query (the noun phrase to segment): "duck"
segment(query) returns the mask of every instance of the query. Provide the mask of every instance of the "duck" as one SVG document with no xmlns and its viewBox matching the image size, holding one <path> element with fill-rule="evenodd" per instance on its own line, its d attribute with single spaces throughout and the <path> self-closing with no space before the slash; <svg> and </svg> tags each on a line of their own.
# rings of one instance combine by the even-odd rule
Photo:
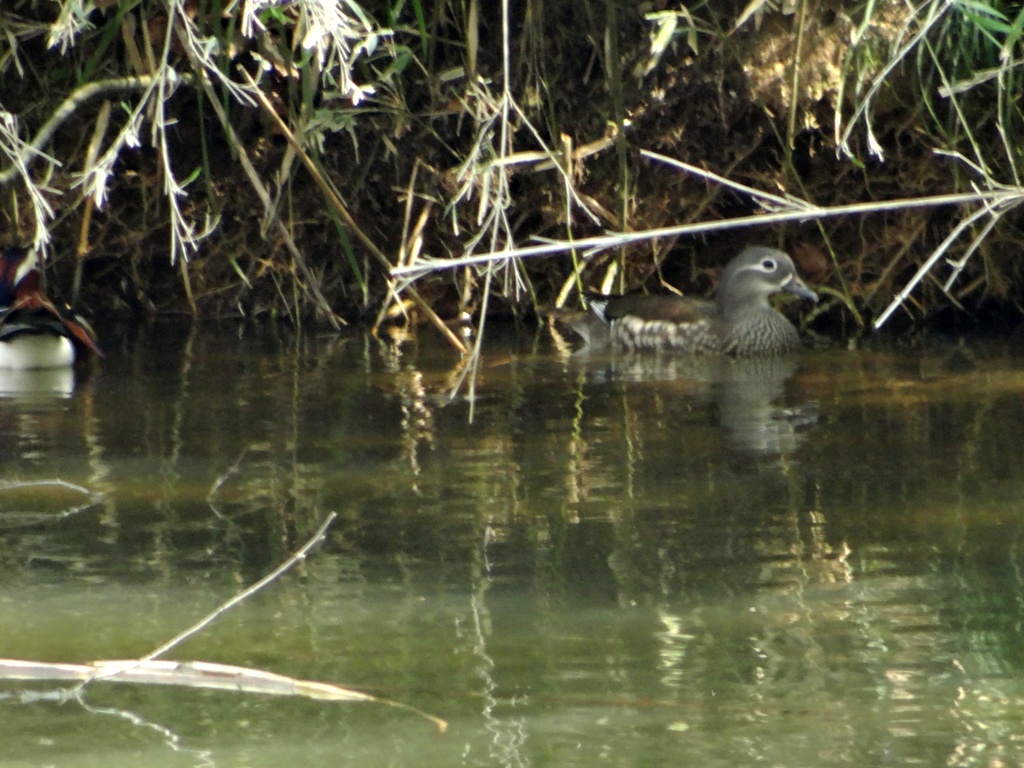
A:
<svg viewBox="0 0 1024 768">
<path fill-rule="evenodd" d="M 85 320 L 65 309 L 60 308 L 41 291 L 36 253 L 17 246 L 5 246 L 0 253 L 0 369 L 19 370 L 70 368 L 92 356 L 102 356 L 95 334 Z"/>
<path fill-rule="evenodd" d="M 799 350 L 802 342 L 794 325 L 770 305 L 769 298 L 776 293 L 788 293 L 816 303 L 819 296 L 802 281 L 790 256 L 781 250 L 761 245 L 747 247 L 729 262 L 722 272 L 714 301 L 671 295 L 589 295 L 590 322 L 575 327 L 590 345 L 598 339 L 629 351 L 660 350 L 697 355 L 717 354 L 739 356 L 779 355 Z"/>
</svg>

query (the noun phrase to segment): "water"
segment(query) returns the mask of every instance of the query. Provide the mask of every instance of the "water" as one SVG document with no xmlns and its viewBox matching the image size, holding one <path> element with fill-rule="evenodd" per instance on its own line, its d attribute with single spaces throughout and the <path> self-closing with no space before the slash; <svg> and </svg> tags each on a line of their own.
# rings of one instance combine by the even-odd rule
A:
<svg viewBox="0 0 1024 768">
<path fill-rule="evenodd" d="M 176 688 L 93 684 L 79 701 L 54 703 L 55 683 L 0 682 L 0 765 L 495 766 L 1000 765 L 1024 762 L 1023 470 L 1017 449 L 1024 426 L 1022 350 L 1006 343 L 813 352 L 780 364 L 570 355 L 557 338 L 492 331 L 475 381 L 448 397 L 462 371 L 455 356 L 427 330 L 398 344 L 359 337 L 291 336 L 223 328 L 159 326 L 105 337 L 108 356 L 94 376 L 46 395 L 17 393 L 23 383 L 0 383 L 0 639 L 0 656 L 70 663 L 144 655 L 271 570 L 307 539 L 330 510 L 339 514 L 324 545 L 299 567 L 174 650 L 169 657 L 243 665 L 347 686 L 422 709 L 450 722 L 446 735 L 410 712 L 380 704 L 333 703 Z"/>
</svg>

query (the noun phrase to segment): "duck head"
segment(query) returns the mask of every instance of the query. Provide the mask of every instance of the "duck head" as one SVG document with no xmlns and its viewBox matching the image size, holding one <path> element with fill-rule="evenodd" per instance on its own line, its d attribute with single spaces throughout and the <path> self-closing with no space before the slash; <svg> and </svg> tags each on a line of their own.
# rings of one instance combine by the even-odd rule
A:
<svg viewBox="0 0 1024 768">
<path fill-rule="evenodd" d="M 764 246 L 750 246 L 728 264 L 721 276 L 717 293 L 717 301 L 725 317 L 747 308 L 760 310 L 768 307 L 768 297 L 779 292 L 786 292 L 814 302 L 818 301 L 818 295 L 806 285 L 797 273 L 796 268 L 790 256 L 779 250 Z"/>
</svg>

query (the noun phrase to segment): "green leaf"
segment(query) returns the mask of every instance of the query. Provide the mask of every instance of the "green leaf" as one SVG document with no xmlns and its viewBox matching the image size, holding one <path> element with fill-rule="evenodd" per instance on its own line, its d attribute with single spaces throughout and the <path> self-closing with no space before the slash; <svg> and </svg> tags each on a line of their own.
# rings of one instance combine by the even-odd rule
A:
<svg viewBox="0 0 1024 768">
<path fill-rule="evenodd" d="M 420 0 L 412 0 L 413 11 L 416 17 L 417 25 L 420 34 L 421 52 L 425 61 L 428 53 L 428 36 L 424 12 Z"/>
<path fill-rule="evenodd" d="M 995 32 L 1005 35 L 1013 34 L 1014 30 L 1012 26 L 1000 20 L 972 13 L 968 11 L 962 11 L 963 16 L 967 19 L 986 35 L 990 40 L 998 45 L 1002 44 L 997 40 L 989 33 Z"/>
<path fill-rule="evenodd" d="M 1002 12 L 990 5 L 979 0 L 958 0 L 955 3 L 956 7 L 960 9 L 966 14 L 970 13 L 969 9 L 981 14 L 997 18 L 1006 22 L 1007 18 Z"/>
</svg>

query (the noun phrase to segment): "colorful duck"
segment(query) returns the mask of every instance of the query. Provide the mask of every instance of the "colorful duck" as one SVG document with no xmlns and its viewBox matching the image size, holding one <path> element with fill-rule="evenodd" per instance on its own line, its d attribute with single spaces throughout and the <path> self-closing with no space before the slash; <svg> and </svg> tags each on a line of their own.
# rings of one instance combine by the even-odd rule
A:
<svg viewBox="0 0 1024 768">
<path fill-rule="evenodd" d="M 9 246 L 0 251 L 0 369 L 18 370 L 63 368 L 70 367 L 94 354 L 101 356 L 93 331 L 84 320 L 60 308 L 42 292 L 35 254 L 21 247 Z"/>
</svg>

